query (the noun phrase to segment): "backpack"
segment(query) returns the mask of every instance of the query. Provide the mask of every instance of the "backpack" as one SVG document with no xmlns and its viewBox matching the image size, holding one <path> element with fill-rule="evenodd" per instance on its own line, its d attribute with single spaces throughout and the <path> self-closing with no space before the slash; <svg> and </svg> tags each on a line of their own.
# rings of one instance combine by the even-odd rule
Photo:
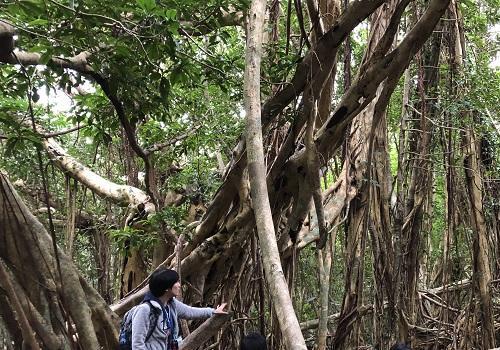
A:
<svg viewBox="0 0 500 350">
<path fill-rule="evenodd" d="M 137 305 L 130 309 L 124 316 L 120 325 L 119 340 L 119 350 L 132 350 L 132 320 L 135 313 L 136 309 L 139 305 Z M 150 339 L 156 327 L 161 311 L 154 307 L 149 300 L 145 302 L 150 306 L 149 321 L 150 327 L 146 336 L 145 341 L 146 342 Z"/>
</svg>

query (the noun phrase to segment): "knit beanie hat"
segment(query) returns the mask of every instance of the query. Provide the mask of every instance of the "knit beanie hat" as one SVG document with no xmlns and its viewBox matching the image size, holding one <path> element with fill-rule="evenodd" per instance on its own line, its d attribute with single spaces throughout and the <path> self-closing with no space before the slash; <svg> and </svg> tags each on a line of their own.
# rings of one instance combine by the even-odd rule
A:
<svg viewBox="0 0 500 350">
<path fill-rule="evenodd" d="M 177 272 L 173 270 L 169 269 L 162 269 L 154 272 L 151 277 L 149 283 L 149 288 L 151 292 L 154 296 L 159 297 L 163 295 L 167 289 L 172 288 L 175 283 L 179 280 L 179 276 Z"/>
</svg>

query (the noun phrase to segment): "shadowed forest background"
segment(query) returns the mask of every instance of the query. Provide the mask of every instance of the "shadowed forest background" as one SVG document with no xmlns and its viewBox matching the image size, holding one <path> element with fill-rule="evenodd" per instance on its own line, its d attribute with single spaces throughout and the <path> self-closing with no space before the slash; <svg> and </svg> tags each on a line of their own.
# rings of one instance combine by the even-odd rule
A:
<svg viewBox="0 0 500 350">
<path fill-rule="evenodd" d="M 134 0 L 17 0 L 1 1 L 0 13 L 0 349 L 116 349 L 120 317 L 143 297 L 149 274 L 160 265 L 176 269 L 181 276 L 184 302 L 196 306 L 213 306 L 227 301 L 231 317 L 213 318 L 203 324 L 183 321 L 184 349 L 236 349 L 242 336 L 253 330 L 265 335 L 270 349 L 389 349 L 395 342 L 406 342 L 414 349 L 493 349 L 500 346 L 500 145 L 499 0 Z"/>
</svg>

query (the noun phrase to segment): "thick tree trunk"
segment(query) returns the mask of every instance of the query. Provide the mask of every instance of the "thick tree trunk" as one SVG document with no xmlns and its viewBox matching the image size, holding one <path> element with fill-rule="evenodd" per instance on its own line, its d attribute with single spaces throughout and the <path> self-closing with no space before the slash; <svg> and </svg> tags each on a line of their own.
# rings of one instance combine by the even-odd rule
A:
<svg viewBox="0 0 500 350">
<path fill-rule="evenodd" d="M 380 280 L 388 263 L 392 263 L 392 258 L 388 259 L 383 254 L 392 255 L 392 247 L 390 242 L 383 233 L 383 227 L 389 226 L 387 182 L 388 180 L 385 120 L 382 124 L 383 128 L 379 129 L 376 125 L 385 118 L 385 113 L 375 118 L 375 108 L 383 88 L 383 84 L 378 90 L 372 101 L 352 122 L 348 145 L 346 151 L 346 159 L 343 171 L 350 174 L 353 186 L 357 188 L 358 195 L 354 198 L 349 208 L 348 227 L 346 234 L 346 255 L 345 264 L 346 268 L 344 297 L 340 316 L 334 341 L 334 349 L 342 349 L 353 325 L 354 331 L 350 343 L 355 349 L 358 345 L 360 330 L 360 323 L 353 317 L 363 302 L 364 253 L 369 223 L 372 228 L 380 227 L 379 230 L 371 230 L 375 259 L 375 266 L 377 291 L 382 294 L 378 298 L 378 304 L 383 305 L 383 287 L 386 283 Z M 375 12 L 368 46 L 364 59 L 365 63 L 369 61 L 386 30 L 395 11 L 396 1 L 392 1 L 386 6 L 382 7 Z M 373 171 L 371 165 L 374 144 L 378 155 Z M 371 181 L 378 183 L 382 191 L 376 191 L 371 195 Z M 392 273 L 386 269 L 389 277 L 389 287 L 392 283 Z"/>
<path fill-rule="evenodd" d="M 427 214 L 428 203 L 431 199 L 429 186 L 432 186 L 432 160 L 431 156 L 433 131 L 431 121 L 436 115 L 436 106 L 435 101 L 437 97 L 436 88 L 439 81 L 438 70 L 442 34 L 439 26 L 432 38 L 430 44 L 424 49 L 422 54 L 423 58 L 419 59 L 419 79 L 418 84 L 419 106 L 414 112 L 415 119 L 419 121 L 413 133 L 409 137 L 415 149 L 409 151 L 416 155 L 408 160 L 411 167 L 411 173 L 405 207 L 406 216 L 402 228 L 402 252 L 409 252 L 402 256 L 401 262 L 402 280 L 403 284 L 400 290 L 401 304 L 410 324 L 415 325 L 417 320 L 417 310 L 419 275 L 421 266 L 422 242 L 422 231 L 425 224 L 424 220 Z M 407 340 L 408 335 L 403 336 Z"/>
<path fill-rule="evenodd" d="M 85 283 L 69 258 L 60 249 L 55 256 L 51 239 L 45 229 L 28 210 L 4 175 L 0 172 L 0 242 L 0 258 L 5 266 L 13 275 L 11 282 L 19 298 L 28 322 L 35 332 L 41 347 L 49 346 L 55 342 L 59 344 L 57 348 L 70 349 L 75 340 L 86 349 L 117 348 L 117 319 L 111 312 L 102 298 Z"/>
<path fill-rule="evenodd" d="M 225 282 L 225 275 L 214 269 L 223 266 L 226 272 L 231 270 L 232 261 L 222 251 L 248 239 L 248 230 L 253 226 L 252 213 L 244 193 L 238 189 L 243 188 L 246 160 L 243 143 L 234 152 L 235 158 L 230 164 L 228 173 L 224 183 L 216 194 L 201 223 L 197 228 L 192 240 L 183 251 L 182 270 L 183 278 L 189 282 L 196 277 L 207 280 L 199 294 L 207 298 L 212 297 L 207 291 L 212 291 Z M 401 13 L 394 17 L 388 28 L 390 32 L 379 47 L 380 54 L 367 65 L 353 85 L 346 93 L 334 114 L 317 133 L 316 143 L 322 162 L 326 162 L 337 149 L 343 140 L 345 127 L 359 112 L 359 108 L 368 104 L 374 96 L 380 82 L 389 77 L 391 84 L 398 79 L 410 61 L 429 36 L 448 4 L 446 0 L 431 0 L 425 13 L 403 40 L 397 48 L 384 56 L 384 51 L 389 50 Z M 268 192 L 275 205 L 273 216 L 280 219 L 277 227 L 284 233 L 284 225 L 291 216 L 289 210 L 291 201 L 299 202 L 301 198 L 296 197 L 298 178 L 304 175 L 305 153 L 303 149 L 295 150 L 293 147 L 305 121 L 304 117 L 301 124 L 298 120 L 294 121 L 286 139 L 268 174 Z M 349 175 L 344 172 L 339 178 L 335 186 L 327 197 L 325 210 L 329 216 L 328 222 L 335 220 L 344 207 L 356 192 Z M 269 125 L 269 119 L 282 109 L 281 93 L 268 104 L 265 104 L 262 113 L 264 125 Z M 140 298 L 141 292 L 128 298 L 116 306 L 116 310 L 124 311 L 132 304 Z M 362 3 L 354 2 L 351 9 L 339 18 L 339 26 L 343 23 L 352 23 L 346 17 Z M 306 235 L 298 243 L 299 248 L 318 239 L 311 235 Z M 336 35 L 328 34 L 321 38 L 322 45 L 335 43 Z M 387 96 L 390 91 L 386 90 L 382 99 L 375 109 L 382 111 L 388 100 Z M 323 73 L 313 77 L 313 85 L 322 85 L 326 82 L 317 80 L 323 77 Z M 323 47 L 316 52 L 314 57 L 323 57 Z M 200 277 L 199 266 L 204 266 L 205 270 Z M 271 113 L 270 105 L 277 109 Z M 281 235 L 285 242 L 288 237 Z M 322 62 L 322 67 L 330 66 Z M 231 247 L 230 252 L 238 251 Z M 284 256 L 290 253 L 285 249 Z"/>
<path fill-rule="evenodd" d="M 22 334 L 23 340 L 22 347 L 25 348 L 35 350 L 39 348 L 39 345 L 36 339 L 35 340 L 34 332 L 28 320 L 24 310 L 19 299 L 18 294 L 15 290 L 11 282 L 11 277 L 4 266 L 3 262 L 0 260 L 0 284 L 5 292 L 7 296 L 16 315 L 17 320 L 19 323 L 19 327 Z"/>
<path fill-rule="evenodd" d="M 375 342 L 376 347 L 385 348 L 397 337 L 394 331 L 396 324 L 394 272 L 394 251 L 391 234 L 390 207 L 391 177 L 388 151 L 387 128 L 385 117 L 376 129 L 373 147 L 373 168 L 372 166 L 370 208 L 368 229 L 370 234 L 373 259 L 373 267 L 375 290 L 374 314 Z"/>
<path fill-rule="evenodd" d="M 457 243 L 455 237 L 458 226 L 459 228 L 457 213 L 459 212 L 458 201 L 459 185 L 461 181 L 454 165 L 457 161 L 457 141 L 459 137 L 455 128 L 456 124 L 455 117 L 452 113 L 444 113 L 444 123 L 446 128 L 441 130 L 441 141 L 443 156 L 443 163 L 445 175 L 444 195 L 445 227 L 443 231 L 442 246 L 442 258 L 437 260 L 433 272 L 432 285 L 439 281 L 441 285 L 447 285 L 454 280 L 453 272 L 454 266 L 452 255 L 453 249 Z M 447 83 L 449 91 L 454 91 L 457 83 L 455 75 L 457 65 L 462 61 L 462 56 L 459 49 L 459 34 L 457 30 L 457 16 L 454 9 L 457 4 L 453 0 L 449 8 L 448 15 L 449 19 L 444 28 L 445 35 L 448 45 L 448 50 L 452 64 L 452 74 L 449 74 Z M 453 316 L 447 308 L 440 309 L 440 318 L 442 322 L 449 323 L 453 321 Z M 455 302 L 452 294 L 446 292 L 443 296 L 443 300 L 446 305 Z"/>
<path fill-rule="evenodd" d="M 495 348 L 495 325 L 493 317 L 491 282 L 492 278 L 489 257 L 490 248 L 489 243 L 483 204 L 483 186 L 479 156 L 479 143 L 472 129 L 468 128 L 465 133 L 466 157 L 464 162 L 467 182 L 468 186 L 468 193 L 472 211 L 471 216 L 471 224 L 474 232 L 473 249 L 473 271 L 474 293 L 478 299 L 479 317 L 482 328 L 482 348 L 487 349 Z"/>
</svg>

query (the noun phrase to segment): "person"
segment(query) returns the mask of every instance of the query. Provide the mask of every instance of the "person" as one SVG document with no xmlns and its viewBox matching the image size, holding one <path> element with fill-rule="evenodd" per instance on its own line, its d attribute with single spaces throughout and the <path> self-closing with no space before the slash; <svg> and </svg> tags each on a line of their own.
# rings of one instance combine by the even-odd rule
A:
<svg viewBox="0 0 500 350">
<path fill-rule="evenodd" d="M 199 319 L 208 318 L 215 314 L 225 314 L 224 308 L 226 303 L 222 304 L 215 309 L 211 308 L 198 308 L 189 306 L 176 299 L 181 293 L 181 285 L 179 281 L 179 275 L 174 270 L 166 269 L 161 269 L 154 272 L 151 277 L 149 283 L 149 292 L 147 292 L 142 303 L 136 309 L 132 317 L 132 350 L 177 350 L 183 339 L 179 335 L 179 329 L 178 318 L 189 319 Z M 151 307 L 157 308 L 158 317 L 151 317 Z M 148 338 L 151 324 L 150 323 L 157 319 L 154 329 Z"/>
<path fill-rule="evenodd" d="M 405 343 L 396 343 L 389 349 L 392 350 L 411 350 L 411 348 Z"/>
<path fill-rule="evenodd" d="M 253 332 L 248 334 L 241 340 L 240 345 L 240 350 L 267 350 L 267 347 L 266 340 L 261 334 L 256 332 Z"/>
</svg>

